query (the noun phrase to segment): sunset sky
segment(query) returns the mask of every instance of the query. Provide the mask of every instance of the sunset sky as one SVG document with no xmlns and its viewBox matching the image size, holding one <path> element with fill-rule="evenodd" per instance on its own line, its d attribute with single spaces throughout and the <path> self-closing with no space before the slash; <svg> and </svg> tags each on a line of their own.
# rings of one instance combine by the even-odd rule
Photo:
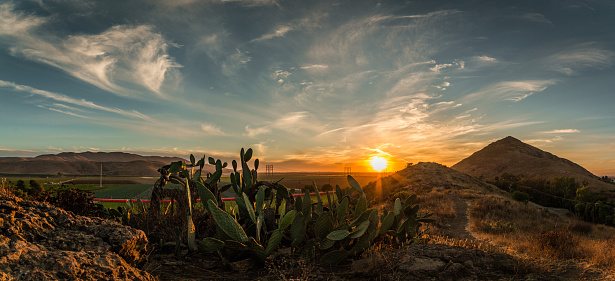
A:
<svg viewBox="0 0 615 281">
<path fill-rule="evenodd" d="M 263 164 L 275 164 L 275 171 L 341 171 L 350 166 L 355 171 L 366 169 L 367 158 L 381 156 L 392 162 L 391 171 L 401 168 L 408 162 L 433 161 L 450 166 L 493 141 L 509 135 L 584 166 L 596 175 L 615 175 L 615 2 L 611 0 L 583 1 L 385 1 L 171 0 L 111 1 L 61 0 L 6 1 L 0 3 L 0 156 L 30 156 L 68 151 L 121 151 L 147 155 L 167 155 L 187 158 L 190 153 L 234 159 L 241 147 L 252 147 Z"/>
</svg>

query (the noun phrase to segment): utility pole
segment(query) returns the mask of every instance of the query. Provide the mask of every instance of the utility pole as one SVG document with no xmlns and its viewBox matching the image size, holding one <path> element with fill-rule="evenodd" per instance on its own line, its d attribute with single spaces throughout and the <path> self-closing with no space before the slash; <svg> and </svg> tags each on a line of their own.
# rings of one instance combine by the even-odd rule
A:
<svg viewBox="0 0 615 281">
<path fill-rule="evenodd" d="M 344 167 L 344 174 L 347 175 L 351 175 L 351 167 Z"/>
<path fill-rule="evenodd" d="M 102 187 L 102 164 L 101 162 L 100 177 L 100 183 L 99 187 Z"/>
</svg>

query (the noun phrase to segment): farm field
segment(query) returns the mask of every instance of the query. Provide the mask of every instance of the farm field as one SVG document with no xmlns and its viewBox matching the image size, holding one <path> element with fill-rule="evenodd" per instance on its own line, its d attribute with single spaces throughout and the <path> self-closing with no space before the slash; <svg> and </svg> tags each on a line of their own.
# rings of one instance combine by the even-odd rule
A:
<svg viewBox="0 0 615 281">
<path fill-rule="evenodd" d="M 62 183 L 68 186 L 92 192 L 95 198 L 106 199 L 150 199 L 139 195 L 153 186 L 158 178 L 156 177 L 102 177 L 102 186 L 100 186 L 100 177 L 64 177 L 60 178 L 52 177 L 10 177 L 6 179 L 14 183 L 22 179 L 27 185 L 31 179 L 43 184 L 46 190 L 57 187 Z M 307 185 L 311 186 L 313 181 L 319 188 L 326 184 L 330 184 L 334 187 L 338 185 L 343 188 L 348 186 L 346 175 L 339 173 L 280 173 L 272 175 L 259 174 L 259 180 L 275 182 L 279 181 L 289 189 L 301 189 Z M 352 175 L 362 187 L 376 180 L 382 175 L 378 173 L 356 173 Z M 125 206 L 125 203 L 111 202 L 101 202 L 106 208 L 116 208 L 119 206 Z M 221 179 L 220 185 L 224 185 L 230 183 L 229 175 L 224 175 Z M 234 197 L 228 191 L 225 197 Z M 166 188 L 175 186 L 170 184 Z M 322 199 L 326 201 L 326 195 Z M 312 200 L 316 200 L 314 195 Z"/>
</svg>

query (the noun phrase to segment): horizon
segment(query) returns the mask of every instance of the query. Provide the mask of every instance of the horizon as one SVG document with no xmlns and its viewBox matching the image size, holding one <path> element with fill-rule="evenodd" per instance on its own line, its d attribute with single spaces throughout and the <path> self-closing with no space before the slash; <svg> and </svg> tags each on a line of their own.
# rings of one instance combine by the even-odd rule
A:
<svg viewBox="0 0 615 281">
<path fill-rule="evenodd" d="M 465 159 L 465 158 L 451 165 L 447 165 L 433 161 L 423 161 L 416 163 L 406 163 L 406 166 L 399 169 L 391 170 L 391 168 L 387 167 L 380 171 L 375 171 L 367 164 L 363 164 L 363 166 L 359 166 L 360 170 L 356 169 L 352 170 L 353 166 L 344 166 L 339 169 L 327 170 L 300 170 L 300 168 L 290 168 L 282 166 L 280 171 L 280 166 L 274 166 L 275 168 L 274 174 L 334 174 L 335 176 L 377 174 L 384 176 L 398 172 L 404 169 L 410 165 L 414 166 L 425 162 L 428 163 L 435 163 L 450 168 L 459 162 Z M 54 156 L 68 153 L 69 154 L 92 153 L 120 153 L 148 157 L 165 157 L 181 159 L 189 163 L 190 156 L 183 157 L 179 156 L 149 155 L 145 155 L 133 153 L 116 151 L 95 151 L 73 152 L 66 151 L 55 154 L 46 154 L 34 156 L 22 156 L 25 158 L 35 158 L 41 156 L 46 156 L 50 155 Z M 606 176 L 611 177 L 615 177 L 615 174 L 599 174 L 588 169 L 589 172 L 599 177 Z M 260 161 L 260 166 L 279 164 L 279 162 L 264 162 Z M 239 156 L 236 159 L 230 158 L 219 159 L 223 162 L 230 163 L 234 160 L 239 160 Z M 267 177 L 267 172 L 261 169 L 260 174 L 263 176 Z M 206 164 L 204 169 L 213 168 L 213 166 Z M 230 166 L 223 169 L 224 170 L 232 170 Z M 575 162 L 572 160 L 560 157 L 560 158 Z M 228 175 L 224 171 L 222 175 Z M 513 137 L 511 135 L 505 138 Z M 258 157 L 254 157 L 254 159 L 258 159 Z M 199 158 L 195 156 L 198 161 Z M 3 158 L 1 155 L 0 160 Z"/>
<path fill-rule="evenodd" d="M 342 171 L 347 167 L 371 173 L 370 159 L 385 158 L 391 171 L 403 169 L 407 163 L 436 162 L 449 167 L 496 140 L 509 136 L 579 164 L 597 176 L 615 176 L 615 68 L 615 4 L 611 1 L 571 1 L 546 4 L 534 1 L 475 1 L 470 4 L 453 1 L 351 1 L 311 1 L 306 3 L 280 0 L 139 1 L 135 2 L 53 1 L 7 1 L 0 4 L 0 114 L 0 157 L 27 157 L 65 152 L 125 152 L 148 156 L 168 156 L 186 158 L 191 154 L 224 159 L 237 159 L 240 148 L 254 148 L 254 157 L 279 169 Z"/>
</svg>

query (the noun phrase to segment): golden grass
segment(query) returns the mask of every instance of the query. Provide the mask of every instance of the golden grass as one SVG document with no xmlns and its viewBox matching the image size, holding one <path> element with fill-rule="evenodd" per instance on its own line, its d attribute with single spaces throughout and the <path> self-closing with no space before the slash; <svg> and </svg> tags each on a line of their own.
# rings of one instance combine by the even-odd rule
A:
<svg viewBox="0 0 615 281">
<path fill-rule="evenodd" d="M 440 222 L 456 218 L 456 214 L 454 208 L 454 204 L 450 197 L 450 193 L 451 192 L 447 191 L 435 189 L 427 193 L 421 194 L 417 199 L 417 203 L 420 207 L 420 212 L 429 212 L 434 214 L 433 218 Z"/>
<path fill-rule="evenodd" d="M 539 258 L 563 260 L 581 260 L 609 270 L 615 270 L 615 232 L 614 228 L 601 225 L 594 225 L 574 218 L 552 214 L 520 202 L 493 196 L 487 196 L 475 201 L 469 211 L 470 215 L 470 228 L 479 238 L 487 240 L 512 254 L 520 254 L 534 259 Z"/>
</svg>

